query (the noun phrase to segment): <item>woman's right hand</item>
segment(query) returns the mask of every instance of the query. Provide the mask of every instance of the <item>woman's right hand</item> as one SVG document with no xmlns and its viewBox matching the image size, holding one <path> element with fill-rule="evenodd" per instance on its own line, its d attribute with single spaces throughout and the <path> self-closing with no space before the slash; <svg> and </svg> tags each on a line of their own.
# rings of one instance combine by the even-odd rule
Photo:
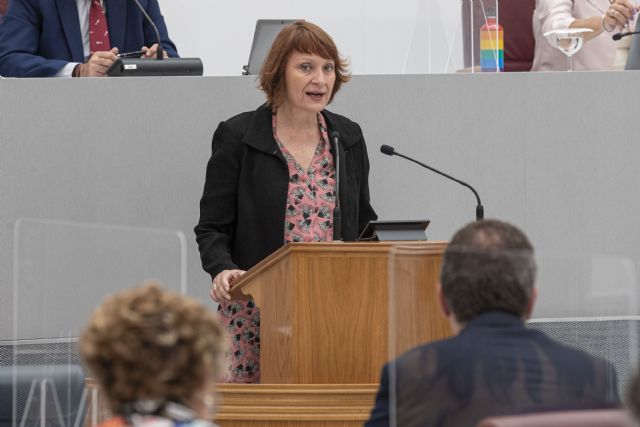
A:
<svg viewBox="0 0 640 427">
<path fill-rule="evenodd" d="M 229 292 L 230 286 L 234 280 L 246 272 L 243 270 L 235 269 L 233 270 L 224 270 L 215 276 L 213 280 L 211 289 L 210 296 L 214 301 L 219 303 L 225 300 L 230 300 L 231 298 Z"/>
<path fill-rule="evenodd" d="M 629 0 L 611 0 L 610 5 L 602 19 L 602 27 L 608 31 L 612 31 L 617 28 L 624 28 L 627 23 L 632 20 L 637 12 L 637 7 Z"/>
</svg>

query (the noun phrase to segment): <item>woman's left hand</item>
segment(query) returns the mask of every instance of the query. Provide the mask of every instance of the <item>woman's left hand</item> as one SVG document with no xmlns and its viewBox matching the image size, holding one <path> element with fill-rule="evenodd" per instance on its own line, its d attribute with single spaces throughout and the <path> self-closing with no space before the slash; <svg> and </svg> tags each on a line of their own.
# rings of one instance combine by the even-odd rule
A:
<svg viewBox="0 0 640 427">
<path fill-rule="evenodd" d="M 245 273 L 245 270 L 234 269 L 232 270 L 224 270 L 221 272 L 213 279 L 211 289 L 210 296 L 214 301 L 219 303 L 222 301 L 231 299 L 229 292 L 232 282 Z"/>
</svg>

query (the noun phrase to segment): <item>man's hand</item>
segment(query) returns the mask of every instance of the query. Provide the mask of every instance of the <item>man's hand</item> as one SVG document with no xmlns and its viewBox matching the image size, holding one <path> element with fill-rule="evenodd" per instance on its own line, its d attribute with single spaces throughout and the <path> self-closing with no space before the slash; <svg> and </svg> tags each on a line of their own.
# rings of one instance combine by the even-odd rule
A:
<svg viewBox="0 0 640 427">
<path fill-rule="evenodd" d="M 141 49 L 143 52 L 143 58 L 148 58 L 153 59 L 157 57 L 158 44 L 156 43 L 149 48 L 145 46 L 144 45 Z M 165 59 L 168 58 L 168 54 L 167 54 L 166 50 L 163 50 L 163 56 Z"/>
<path fill-rule="evenodd" d="M 118 48 L 113 47 L 110 51 L 104 51 L 94 52 L 85 64 L 80 65 L 79 77 L 102 77 L 106 76 L 106 72 L 117 58 Z"/>
</svg>

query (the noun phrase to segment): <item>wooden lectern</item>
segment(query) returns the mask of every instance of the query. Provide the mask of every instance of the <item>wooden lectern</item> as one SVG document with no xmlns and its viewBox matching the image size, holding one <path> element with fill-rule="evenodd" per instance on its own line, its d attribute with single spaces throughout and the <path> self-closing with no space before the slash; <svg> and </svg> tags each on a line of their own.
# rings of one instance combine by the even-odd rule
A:
<svg viewBox="0 0 640 427">
<path fill-rule="evenodd" d="M 416 345 L 452 335 L 447 320 L 441 315 L 435 287 L 446 242 L 397 242 L 337 243 L 290 243 L 259 263 L 234 284 L 231 292 L 234 297 L 252 296 L 260 309 L 261 321 L 261 384 L 223 384 L 218 387 L 224 399 L 216 420 L 222 427 L 295 426 L 359 426 L 367 419 L 375 397 L 382 365 L 390 359 Z"/>
</svg>

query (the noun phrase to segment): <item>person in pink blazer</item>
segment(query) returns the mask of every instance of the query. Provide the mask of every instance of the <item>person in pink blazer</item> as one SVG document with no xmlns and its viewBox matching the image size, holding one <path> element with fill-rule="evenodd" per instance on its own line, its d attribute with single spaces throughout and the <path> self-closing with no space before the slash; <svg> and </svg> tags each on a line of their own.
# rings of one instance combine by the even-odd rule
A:
<svg viewBox="0 0 640 427">
<path fill-rule="evenodd" d="M 587 28 L 593 31 L 585 34 L 585 43 L 581 50 L 573 56 L 573 70 L 605 70 L 613 68 L 617 49 L 621 42 L 614 42 L 611 37 L 615 33 L 627 28 L 632 28 L 638 9 L 636 0 L 599 0 L 537 0 L 533 18 L 533 29 L 536 43 L 534 63 L 531 71 L 567 71 L 567 58 L 556 46 L 554 40 L 543 36 L 548 31 L 572 28 Z"/>
</svg>

